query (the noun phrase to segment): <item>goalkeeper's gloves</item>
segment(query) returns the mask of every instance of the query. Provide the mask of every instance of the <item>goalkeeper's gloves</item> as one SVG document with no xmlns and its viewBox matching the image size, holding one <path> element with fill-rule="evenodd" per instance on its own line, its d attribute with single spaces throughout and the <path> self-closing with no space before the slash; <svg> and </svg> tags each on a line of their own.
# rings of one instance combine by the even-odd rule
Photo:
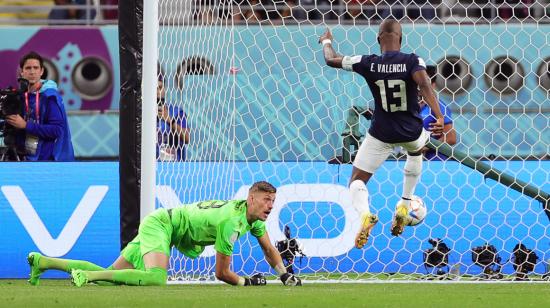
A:
<svg viewBox="0 0 550 308">
<path fill-rule="evenodd" d="M 245 281 L 244 286 L 261 286 L 266 285 L 266 280 L 264 275 L 260 273 L 259 273 L 249 277 L 244 277 Z"/>
<path fill-rule="evenodd" d="M 285 273 L 280 276 L 280 279 L 285 286 L 302 286 L 301 279 L 294 275 L 290 273 Z"/>
</svg>

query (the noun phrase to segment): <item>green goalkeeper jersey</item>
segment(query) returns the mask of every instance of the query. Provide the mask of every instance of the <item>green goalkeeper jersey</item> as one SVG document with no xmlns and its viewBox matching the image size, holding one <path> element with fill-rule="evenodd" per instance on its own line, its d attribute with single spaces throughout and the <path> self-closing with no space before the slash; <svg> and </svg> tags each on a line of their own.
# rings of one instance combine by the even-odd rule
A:
<svg viewBox="0 0 550 308">
<path fill-rule="evenodd" d="M 171 220 L 173 227 L 171 243 L 181 252 L 187 256 L 193 258 L 197 257 L 204 249 L 204 247 L 213 244 L 216 251 L 228 256 L 232 255 L 234 243 L 240 237 L 249 231 L 256 237 L 260 237 L 264 235 L 266 231 L 265 223 L 259 220 L 250 225 L 246 218 L 247 207 L 246 200 L 233 200 L 229 201 L 219 200 L 213 200 L 194 203 L 175 208 L 171 210 Z"/>
</svg>

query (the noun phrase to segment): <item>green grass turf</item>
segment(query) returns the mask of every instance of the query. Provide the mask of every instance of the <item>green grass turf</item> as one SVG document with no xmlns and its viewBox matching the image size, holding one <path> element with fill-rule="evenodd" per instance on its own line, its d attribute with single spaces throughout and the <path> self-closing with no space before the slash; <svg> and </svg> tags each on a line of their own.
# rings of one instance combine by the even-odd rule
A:
<svg viewBox="0 0 550 308">
<path fill-rule="evenodd" d="M 42 280 L 40 287 L 29 286 L 25 280 L 0 280 L 0 307 L 130 307 L 134 308 L 143 307 L 336 307 L 472 307 L 550 307 L 550 283 L 478 284 L 389 283 L 345 284 L 317 284 L 307 283 L 300 287 L 291 288 L 278 284 L 272 284 L 262 287 L 234 287 L 227 285 L 170 285 L 162 287 L 96 286 L 90 285 L 79 288 L 72 286 L 68 280 Z"/>
</svg>

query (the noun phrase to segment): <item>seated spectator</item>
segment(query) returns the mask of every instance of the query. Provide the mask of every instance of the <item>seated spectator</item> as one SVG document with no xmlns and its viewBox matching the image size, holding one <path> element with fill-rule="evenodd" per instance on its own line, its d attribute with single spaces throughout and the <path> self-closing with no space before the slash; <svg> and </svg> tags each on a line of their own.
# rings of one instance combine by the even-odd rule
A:
<svg viewBox="0 0 550 308">
<path fill-rule="evenodd" d="M 415 20 L 419 19 L 428 21 L 434 19 L 436 16 L 436 6 L 438 5 L 438 1 L 428 0 L 417 0 L 408 4 L 407 11 L 407 15 L 411 20 Z"/>
<path fill-rule="evenodd" d="M 233 20 L 238 22 L 240 21 L 247 24 L 256 24 L 266 20 L 267 16 L 262 4 L 257 0 L 235 0 L 235 7 L 236 11 L 233 14 Z"/>
<path fill-rule="evenodd" d="M 94 19 L 96 14 L 95 10 L 92 5 L 91 1 L 87 0 L 54 0 L 55 5 L 50 12 L 48 16 L 49 22 L 50 25 L 61 24 L 69 24 L 80 23 L 78 22 L 65 22 L 71 20 L 81 20 L 85 23 L 84 21 L 90 20 Z M 72 5 L 78 5 L 84 7 L 81 9 L 77 9 L 73 8 L 63 7 L 61 6 L 69 6 Z"/>
<path fill-rule="evenodd" d="M 77 19 L 86 20 L 94 20 L 96 15 L 96 12 L 92 0 L 73 0 L 73 4 L 82 6 L 82 9 L 77 9 L 76 16 Z"/>
<path fill-rule="evenodd" d="M 287 0 L 286 3 L 285 7 L 280 13 L 282 19 L 286 22 L 298 22 L 303 21 L 308 19 L 307 12 L 306 12 L 303 7 L 302 7 L 297 4 L 297 0 Z"/>
<path fill-rule="evenodd" d="M 392 18 L 396 19 L 400 19 L 404 17 L 405 13 L 404 5 L 403 4 L 402 0 L 384 0 L 377 3 L 381 6 L 385 6 L 382 9 L 378 8 L 378 10 L 381 19 Z"/>
<path fill-rule="evenodd" d="M 50 12 L 48 16 L 49 21 L 50 20 L 49 24 L 56 24 L 60 23 L 60 21 L 64 20 L 75 19 L 76 17 L 76 9 L 61 8 L 57 6 L 71 5 L 72 4 L 72 0 L 54 0 L 55 5 Z"/>
<path fill-rule="evenodd" d="M 311 13 L 318 16 L 318 19 L 322 21 L 335 20 L 339 19 L 343 12 L 342 12 L 337 8 L 343 0 L 318 0 L 313 2 L 316 6 L 316 10 Z"/>
<path fill-rule="evenodd" d="M 115 7 L 113 8 L 102 9 L 102 16 L 104 20 L 118 20 L 118 9 L 119 8 Z M 99 2 L 103 5 L 110 5 L 117 6 L 118 4 L 118 0 L 102 0 Z"/>
<path fill-rule="evenodd" d="M 503 20 L 507 20 L 514 17 L 520 19 L 526 18 L 530 16 L 529 8 L 528 5 L 533 3 L 533 0 L 497 0 L 496 3 L 499 7 L 498 11 L 499 15 Z"/>
<path fill-rule="evenodd" d="M 377 18 L 380 15 L 377 15 L 377 9 L 376 5 L 379 3 L 383 5 L 385 4 L 384 0 L 343 0 L 347 7 L 347 17 L 352 20 Z"/>
</svg>

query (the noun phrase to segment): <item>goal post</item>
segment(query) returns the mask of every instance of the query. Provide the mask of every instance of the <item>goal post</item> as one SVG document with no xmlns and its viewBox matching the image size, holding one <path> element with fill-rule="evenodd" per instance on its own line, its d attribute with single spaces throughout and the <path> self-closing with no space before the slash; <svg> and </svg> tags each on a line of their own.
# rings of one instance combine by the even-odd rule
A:
<svg viewBox="0 0 550 308">
<path fill-rule="evenodd" d="M 143 2 L 143 36 L 142 97 L 141 120 L 141 151 L 140 206 L 140 220 L 142 220 L 155 209 L 156 164 L 157 124 L 157 86 L 158 74 L 157 70 L 158 48 L 158 0 L 148 0 Z"/>
<path fill-rule="evenodd" d="M 277 199 L 266 225 L 273 242 L 285 239 L 284 229 L 287 225 L 306 255 L 293 261 L 294 271 L 307 281 L 395 281 L 425 279 L 440 270 L 461 281 L 484 278 L 483 268 L 474 262 L 473 249 L 488 243 L 497 249 L 504 279 L 513 279 L 515 270 L 510 260 L 516 244 L 521 243 L 534 250 L 539 257 L 530 274 L 539 278 L 545 273 L 549 235 L 548 218 L 539 206 L 540 196 L 548 202 L 549 181 L 550 109 L 548 105 L 550 49 L 550 26 L 543 10 L 527 10 L 525 18 L 507 18 L 492 4 L 482 5 L 487 10 L 443 10 L 444 4 L 416 4 L 412 0 L 405 6 L 383 1 L 374 6 L 305 4 L 294 6 L 292 1 L 190 1 L 158 0 L 158 17 L 152 28 L 158 26 L 155 47 L 158 58 L 158 73 L 155 79 L 145 79 L 145 73 L 157 70 L 144 65 L 144 88 L 151 90 L 160 82 L 164 87 L 163 100 L 156 100 L 155 110 L 166 108 L 167 119 L 148 126 L 156 134 L 156 163 L 153 168 L 155 207 L 175 207 L 200 200 L 245 198 L 248 187 L 255 181 L 266 180 L 278 187 Z M 347 187 L 352 165 L 338 162 L 351 160 L 356 150 L 346 153 L 355 141 L 361 142 L 370 123 L 362 114 L 373 105 L 371 92 L 359 75 L 326 67 L 318 39 L 327 27 L 333 31 L 335 50 L 344 55 L 380 53 L 377 38 L 379 21 L 389 16 L 399 18 L 403 28 L 403 51 L 415 53 L 437 68 L 436 91 L 452 112 L 453 125 L 458 137 L 457 144 L 451 147 L 434 143 L 439 150 L 460 154 L 458 161 L 424 161 L 423 172 L 415 193 L 423 199 L 428 209 L 427 219 L 416 227 L 406 227 L 402 236 L 395 238 L 389 232 L 394 208 L 402 189 L 404 158 L 396 152 L 385 162 L 368 183 L 372 209 L 380 218 L 366 247 L 360 250 L 353 248 L 353 240 L 360 223 Z M 208 247 L 200 257 L 191 260 L 174 250 L 170 261 L 170 279 L 174 281 L 208 281 L 214 279 L 215 251 Z M 236 243 L 231 268 L 240 275 L 271 272 L 255 239 L 247 234 Z M 439 238 L 451 249 L 445 267 L 425 267 L 425 252 L 432 247 L 428 240 Z M 504 185 L 484 179 L 493 175 L 505 181 Z"/>
</svg>

